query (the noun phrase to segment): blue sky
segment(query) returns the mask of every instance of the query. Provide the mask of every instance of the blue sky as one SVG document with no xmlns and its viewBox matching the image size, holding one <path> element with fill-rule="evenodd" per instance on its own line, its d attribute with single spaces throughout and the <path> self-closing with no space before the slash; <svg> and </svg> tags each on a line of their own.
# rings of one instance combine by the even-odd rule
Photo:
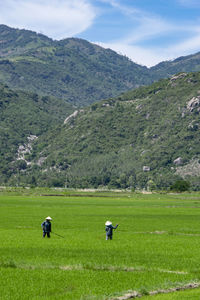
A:
<svg viewBox="0 0 200 300">
<path fill-rule="evenodd" d="M 121 54 L 126 55 L 135 62 L 143 65 L 152 66 L 164 60 L 169 60 L 174 59 L 180 56 L 192 54 L 200 51 L 200 0 L 0 0 L 1 9 L 0 12 L 0 24 L 5 24 L 12 27 L 30 29 L 44 34 L 52 38 L 57 40 L 70 37 L 79 37 L 98 44 L 106 48 L 110 48 Z"/>
</svg>

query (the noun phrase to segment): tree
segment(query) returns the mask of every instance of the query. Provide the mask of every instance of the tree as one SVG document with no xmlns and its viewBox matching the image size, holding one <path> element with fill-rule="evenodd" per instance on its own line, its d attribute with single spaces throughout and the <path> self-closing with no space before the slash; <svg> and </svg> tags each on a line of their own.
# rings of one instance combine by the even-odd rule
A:
<svg viewBox="0 0 200 300">
<path fill-rule="evenodd" d="M 156 190 L 156 185 L 154 181 L 150 179 L 147 183 L 147 189 L 150 191 Z"/>
<path fill-rule="evenodd" d="M 182 180 L 178 180 L 169 188 L 172 190 L 177 192 L 181 192 L 188 191 L 190 187 L 190 183 L 188 181 Z"/>
</svg>

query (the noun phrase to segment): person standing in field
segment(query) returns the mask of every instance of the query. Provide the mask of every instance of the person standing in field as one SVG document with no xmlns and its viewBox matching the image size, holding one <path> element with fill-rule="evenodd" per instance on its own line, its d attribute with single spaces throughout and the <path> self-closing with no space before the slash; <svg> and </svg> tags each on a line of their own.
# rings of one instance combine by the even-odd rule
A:
<svg viewBox="0 0 200 300">
<path fill-rule="evenodd" d="M 43 238 L 47 235 L 48 238 L 50 238 L 51 226 L 51 222 L 50 222 L 52 219 L 49 215 L 45 220 L 41 225 L 41 226 L 43 230 Z"/>
<path fill-rule="evenodd" d="M 106 235 L 106 240 L 110 240 L 108 239 L 112 240 L 113 230 L 114 228 L 115 230 L 118 226 L 118 224 L 115 226 L 112 225 L 112 222 L 108 221 L 107 220 L 105 224 L 106 228 L 105 227 Z"/>
</svg>

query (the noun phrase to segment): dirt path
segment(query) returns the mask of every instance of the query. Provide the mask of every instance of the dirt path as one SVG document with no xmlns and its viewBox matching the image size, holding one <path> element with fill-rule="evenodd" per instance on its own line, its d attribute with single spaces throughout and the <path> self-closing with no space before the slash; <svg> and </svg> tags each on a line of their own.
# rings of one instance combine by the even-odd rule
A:
<svg viewBox="0 0 200 300">
<path fill-rule="evenodd" d="M 196 283 L 189 283 L 183 286 L 176 287 L 167 289 L 163 289 L 154 291 L 150 291 L 148 294 L 149 296 L 151 296 L 159 294 L 164 294 L 171 293 L 175 292 L 180 291 L 191 289 L 199 288 L 200 286 L 200 282 Z M 109 300 L 126 300 L 136 298 L 140 298 L 144 296 L 147 296 L 147 294 L 144 294 L 140 293 L 136 291 L 131 291 L 133 292 L 130 292 L 121 296 L 112 298 Z"/>
<path fill-rule="evenodd" d="M 169 270 L 157 268 L 153 268 L 137 267 L 130 267 L 112 266 L 97 266 L 99 265 L 94 266 L 72 265 L 64 265 L 66 266 L 61 266 L 59 267 L 60 269 L 65 271 L 74 270 L 86 270 L 101 271 L 120 272 L 144 272 L 153 271 L 163 273 L 171 273 L 175 274 L 184 275 L 188 274 L 188 272 L 177 270 Z"/>
</svg>

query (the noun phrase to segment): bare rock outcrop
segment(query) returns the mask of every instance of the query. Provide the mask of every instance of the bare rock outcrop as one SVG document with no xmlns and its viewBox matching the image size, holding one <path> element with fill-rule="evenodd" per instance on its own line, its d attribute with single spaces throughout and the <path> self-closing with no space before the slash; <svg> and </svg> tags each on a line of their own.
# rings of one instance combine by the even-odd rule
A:
<svg viewBox="0 0 200 300">
<path fill-rule="evenodd" d="M 85 111 L 83 110 L 77 110 L 75 111 L 64 120 L 64 124 L 67 124 L 70 119 L 76 118 L 79 113 Z"/>
<path fill-rule="evenodd" d="M 17 159 L 15 160 L 24 160 L 27 164 L 28 165 L 32 164 L 26 160 L 25 157 L 26 154 L 31 154 L 32 148 L 32 144 L 38 137 L 35 135 L 31 135 L 27 137 L 28 143 L 23 145 L 19 145 L 19 147 L 17 153 Z"/>
<path fill-rule="evenodd" d="M 143 172 L 149 172 L 150 171 L 150 167 L 148 166 L 143 166 Z"/>
<path fill-rule="evenodd" d="M 173 81 L 177 81 L 175 80 L 179 79 L 183 78 L 187 76 L 187 73 L 180 73 L 180 74 L 172 76 L 170 80 Z"/>
<path fill-rule="evenodd" d="M 178 157 L 178 158 L 173 161 L 173 162 L 175 165 L 179 165 L 183 164 L 183 159 L 180 157 Z"/>
<path fill-rule="evenodd" d="M 200 112 L 200 96 L 196 96 L 198 97 L 193 97 L 189 102 L 188 100 L 187 106 L 187 110 L 190 110 L 188 111 L 193 112 L 195 108 L 196 109 L 197 109 L 198 112 Z"/>
<path fill-rule="evenodd" d="M 184 178 L 186 176 L 200 176 L 200 163 L 199 159 L 192 159 L 188 164 L 183 166 L 177 167 L 176 172 L 177 175 L 179 175 Z"/>
</svg>

